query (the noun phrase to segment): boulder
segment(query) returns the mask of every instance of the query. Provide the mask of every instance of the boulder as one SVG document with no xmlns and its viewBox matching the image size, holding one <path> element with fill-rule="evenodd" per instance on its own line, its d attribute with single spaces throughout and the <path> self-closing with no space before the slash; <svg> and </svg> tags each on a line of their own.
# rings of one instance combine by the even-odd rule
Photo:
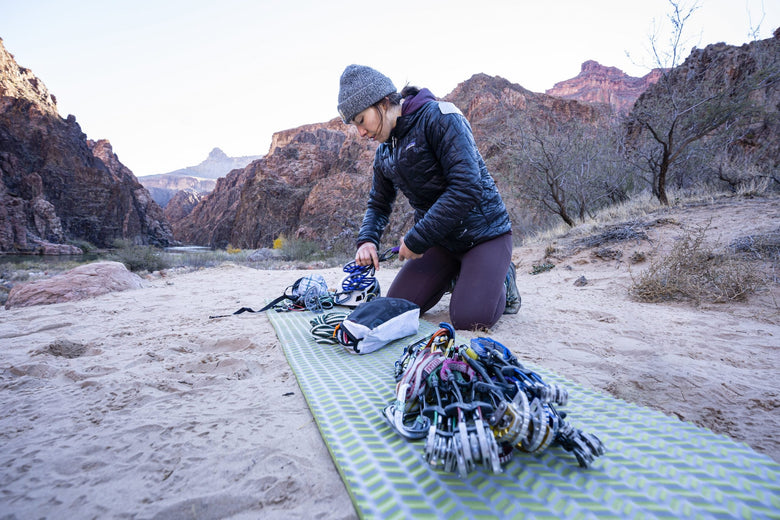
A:
<svg viewBox="0 0 780 520">
<path fill-rule="evenodd" d="M 143 287 L 143 281 L 139 276 L 131 272 L 121 263 L 117 262 L 104 261 L 82 265 L 58 275 L 48 278 L 14 286 L 11 290 L 5 305 L 6 309 L 81 300 L 112 292 L 139 288 Z"/>
</svg>

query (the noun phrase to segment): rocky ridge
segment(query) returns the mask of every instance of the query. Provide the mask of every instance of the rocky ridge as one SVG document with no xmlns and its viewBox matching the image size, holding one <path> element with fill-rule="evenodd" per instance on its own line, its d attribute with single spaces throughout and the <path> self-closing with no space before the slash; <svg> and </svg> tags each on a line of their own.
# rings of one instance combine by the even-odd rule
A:
<svg viewBox="0 0 780 520">
<path fill-rule="evenodd" d="M 0 252 L 56 254 L 72 254 L 82 252 L 69 241 L 86 241 L 99 247 L 110 247 L 117 238 L 144 244 L 168 245 L 174 238 L 160 208 L 131 172 L 119 161 L 107 140 L 89 141 L 73 115 L 63 119 L 58 115 L 55 97 L 49 94 L 44 84 L 27 69 L 19 66 L 0 41 L 0 180 Z"/>
<path fill-rule="evenodd" d="M 587 60 L 581 66 L 581 71 L 576 77 L 559 82 L 545 92 L 548 95 L 565 99 L 571 99 L 591 103 L 600 103 L 608 105 L 617 113 L 624 114 L 628 113 L 639 96 L 651 85 L 657 82 L 663 72 L 663 69 L 654 69 L 643 77 L 639 78 L 630 76 L 618 68 L 604 66 L 593 60 Z"/>
<path fill-rule="evenodd" d="M 185 191 L 193 192 L 202 196 L 212 191 L 216 185 L 216 179 L 208 179 L 189 176 L 154 175 L 138 179 L 141 183 L 149 192 L 155 202 L 165 210 L 178 193 Z"/>
<path fill-rule="evenodd" d="M 174 177 L 189 176 L 204 179 L 217 179 L 224 176 L 229 172 L 235 169 L 243 168 L 251 162 L 262 157 L 258 155 L 231 157 L 226 154 L 219 148 L 215 147 L 210 152 L 206 159 L 197 165 L 187 167 L 170 172 L 159 174 L 155 176 L 143 176 L 138 179 L 144 184 L 147 179 L 152 177 L 169 176 Z"/>
<path fill-rule="evenodd" d="M 206 159 L 197 165 L 180 169 L 166 173 L 138 177 L 139 182 L 147 188 L 156 202 L 164 209 L 177 192 L 184 190 L 191 190 L 201 195 L 206 194 L 213 190 L 216 184 L 216 179 L 223 177 L 235 169 L 243 169 L 251 162 L 263 156 L 252 156 L 230 157 L 219 148 L 213 148 Z"/>
</svg>

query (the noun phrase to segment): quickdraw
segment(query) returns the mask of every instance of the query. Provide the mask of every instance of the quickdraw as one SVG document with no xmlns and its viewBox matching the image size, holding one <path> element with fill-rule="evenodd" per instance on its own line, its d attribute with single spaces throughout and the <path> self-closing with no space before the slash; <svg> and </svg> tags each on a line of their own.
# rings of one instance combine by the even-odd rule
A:
<svg viewBox="0 0 780 520">
<path fill-rule="evenodd" d="M 346 274 L 340 284 L 340 288 L 335 292 L 334 299 L 334 304 L 354 307 L 359 304 L 372 299 L 381 295 L 381 290 L 378 282 L 375 276 L 375 268 L 373 264 L 360 266 L 354 260 L 344 265 L 343 270 Z M 386 250 L 379 257 L 379 261 L 383 262 L 390 259 L 398 253 L 399 249 L 397 246 Z"/>
<path fill-rule="evenodd" d="M 312 287 L 305 292 L 301 297 L 293 297 L 285 293 L 286 299 L 275 303 L 272 307 L 276 312 L 311 311 L 318 314 L 332 308 L 336 305 L 334 295 L 331 291 L 325 292 L 320 291 L 316 288 Z"/>
<path fill-rule="evenodd" d="M 475 338 L 467 345 L 455 346 L 455 334 L 451 324 L 441 323 L 441 328 L 429 336 L 408 346 L 395 363 L 394 372 L 397 383 L 394 400 L 382 409 L 382 417 L 401 436 L 410 440 L 424 440 L 424 458 L 432 467 L 464 477 L 478 467 L 499 474 L 515 450 L 537 455 L 553 445 L 558 445 L 575 456 L 580 467 L 590 467 L 595 458 L 604 454 L 605 447 L 598 437 L 575 428 L 565 420 L 566 414 L 555 407 L 567 405 L 568 391 L 559 385 L 546 383 L 538 374 L 524 367 L 505 346 L 489 338 Z"/>
</svg>

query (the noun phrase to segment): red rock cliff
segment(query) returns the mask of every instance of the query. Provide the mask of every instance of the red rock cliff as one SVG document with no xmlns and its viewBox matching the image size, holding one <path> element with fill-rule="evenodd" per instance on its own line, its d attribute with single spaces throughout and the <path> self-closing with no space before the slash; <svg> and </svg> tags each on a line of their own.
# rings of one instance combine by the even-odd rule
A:
<svg viewBox="0 0 780 520">
<path fill-rule="evenodd" d="M 574 78 L 559 82 L 546 91 L 546 95 L 592 103 L 603 103 L 611 106 L 616 113 L 628 113 L 636 100 L 648 87 L 656 82 L 662 73 L 662 69 L 655 69 L 641 78 L 631 77 L 616 67 L 608 67 L 601 65 L 595 61 L 589 60 L 582 64 L 580 73 Z"/>
<path fill-rule="evenodd" d="M 371 180 L 371 167 L 376 144 L 360 139 L 353 128 L 347 127 L 338 118 L 325 123 L 312 124 L 276 133 L 268 154 L 241 170 L 235 170 L 217 182 L 216 188 L 198 204 L 189 216 L 174 224 L 174 236 L 185 243 L 222 247 L 229 245 L 245 248 L 269 247 L 280 235 L 320 242 L 325 247 L 351 247 L 360 225 Z M 412 216 L 403 200 L 396 210 L 385 237 L 397 237 Z"/>
<path fill-rule="evenodd" d="M 71 240 L 84 240 L 101 247 L 110 246 L 115 239 L 128 239 L 137 243 L 167 245 L 172 239 L 171 231 L 160 209 L 130 171 L 120 162 L 107 141 L 89 142 L 72 115 L 65 120 L 58 115 L 55 101 L 41 81 L 28 70 L 19 66 L 0 42 L 0 185 L 0 252 L 43 253 L 78 253 L 76 248 L 66 244 Z"/>
</svg>

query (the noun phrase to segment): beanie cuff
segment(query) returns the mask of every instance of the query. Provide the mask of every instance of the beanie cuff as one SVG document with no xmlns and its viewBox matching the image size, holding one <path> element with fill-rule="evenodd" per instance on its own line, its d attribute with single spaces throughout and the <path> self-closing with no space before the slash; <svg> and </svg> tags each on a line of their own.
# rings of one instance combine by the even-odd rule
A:
<svg viewBox="0 0 780 520">
<path fill-rule="evenodd" d="M 357 65 L 350 65 L 345 70 L 341 77 L 339 97 L 339 102 L 337 108 L 342 119 L 345 124 L 350 124 L 358 114 L 381 100 L 385 97 L 396 92 L 396 88 L 388 77 L 369 67 Z"/>
</svg>

